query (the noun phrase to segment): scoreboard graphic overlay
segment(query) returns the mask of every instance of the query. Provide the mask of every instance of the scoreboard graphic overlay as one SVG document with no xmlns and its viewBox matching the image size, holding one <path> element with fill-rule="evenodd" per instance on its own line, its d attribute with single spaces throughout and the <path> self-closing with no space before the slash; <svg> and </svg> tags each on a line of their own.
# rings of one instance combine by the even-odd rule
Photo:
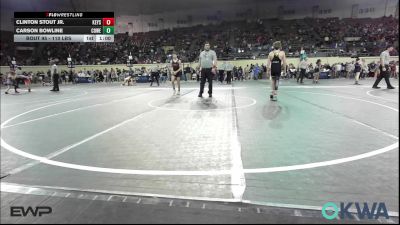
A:
<svg viewBox="0 0 400 225">
<path fill-rule="evenodd" d="M 114 12 L 14 12 L 14 42 L 114 42 Z"/>
</svg>

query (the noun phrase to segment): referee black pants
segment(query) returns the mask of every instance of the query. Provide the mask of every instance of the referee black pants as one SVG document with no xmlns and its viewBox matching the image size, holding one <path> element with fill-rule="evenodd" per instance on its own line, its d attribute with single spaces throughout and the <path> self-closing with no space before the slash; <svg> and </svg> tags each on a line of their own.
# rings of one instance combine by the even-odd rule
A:
<svg viewBox="0 0 400 225">
<path fill-rule="evenodd" d="M 300 75 L 297 77 L 297 81 L 298 83 L 300 78 L 300 83 L 303 83 L 303 79 L 305 75 L 306 71 L 306 69 L 301 69 L 300 71 Z"/>
<path fill-rule="evenodd" d="M 387 85 L 388 88 L 393 86 L 390 84 L 389 75 L 390 77 L 389 70 L 389 66 L 387 65 L 385 65 L 386 71 L 382 71 L 382 66 L 380 66 L 380 74 L 377 78 L 373 86 L 373 87 L 377 87 L 379 83 L 380 83 L 382 79 L 385 79 L 385 81 Z"/>
<path fill-rule="evenodd" d="M 212 93 L 212 88 L 213 76 L 214 76 L 212 72 L 212 68 L 203 68 L 201 71 L 201 75 L 200 90 L 199 95 L 202 95 L 204 91 L 204 87 L 207 79 L 208 84 L 209 84 L 208 88 L 208 92 L 210 96 Z"/>
<path fill-rule="evenodd" d="M 51 90 L 58 91 L 59 91 L 59 76 L 58 74 L 54 74 L 53 77 L 53 89 Z"/>
</svg>

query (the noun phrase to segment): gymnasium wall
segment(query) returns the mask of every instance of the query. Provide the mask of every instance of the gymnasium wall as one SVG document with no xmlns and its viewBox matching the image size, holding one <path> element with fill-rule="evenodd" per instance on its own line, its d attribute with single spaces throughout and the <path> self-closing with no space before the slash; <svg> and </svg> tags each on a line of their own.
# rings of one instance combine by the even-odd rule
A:
<svg viewBox="0 0 400 225">
<path fill-rule="evenodd" d="M 128 67 L 124 64 L 115 64 L 111 65 L 77 65 L 74 69 L 75 71 L 84 70 L 82 69 L 91 70 L 95 70 L 97 69 L 102 70 L 105 68 L 110 69 L 110 68 L 128 69 Z M 308 62 L 315 64 L 316 60 L 321 58 L 322 64 L 327 63 L 331 65 L 338 62 L 351 62 L 356 60 L 354 58 L 344 57 L 323 57 L 319 58 L 308 58 Z M 258 59 L 256 60 L 240 60 L 230 61 L 233 65 L 238 66 L 242 66 L 243 68 L 247 65 L 254 64 L 258 63 L 259 65 L 266 64 L 266 59 Z M 34 72 L 41 71 L 47 72 L 48 69 L 50 69 L 50 66 L 23 66 L 23 71 L 30 71 Z M 365 59 L 365 63 L 369 63 L 373 61 L 379 61 L 379 57 L 360 57 L 361 59 Z M 139 68 L 144 67 L 148 68 L 157 64 L 134 64 L 133 68 Z M 299 62 L 299 58 L 288 58 L 288 64 L 293 63 L 296 67 Z M 1 66 L 0 70 L 3 75 L 10 71 L 8 66 Z M 68 70 L 67 65 L 59 65 L 59 70 Z M 399 61 L 399 56 L 392 56 L 391 59 L 395 61 Z M 194 68 L 198 66 L 198 63 L 189 63 L 190 66 Z M 167 64 L 158 64 L 158 65 L 163 66 Z M 184 66 L 188 65 L 185 62 Z M 222 61 L 218 62 L 222 64 Z"/>
</svg>

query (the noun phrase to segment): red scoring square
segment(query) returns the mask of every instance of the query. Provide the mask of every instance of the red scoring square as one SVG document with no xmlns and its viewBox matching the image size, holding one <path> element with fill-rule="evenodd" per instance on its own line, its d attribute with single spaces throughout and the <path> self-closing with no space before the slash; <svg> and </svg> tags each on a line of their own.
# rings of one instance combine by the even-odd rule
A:
<svg viewBox="0 0 400 225">
<path fill-rule="evenodd" d="M 114 26 L 114 18 L 103 18 L 103 24 L 101 25 L 106 26 Z"/>
</svg>

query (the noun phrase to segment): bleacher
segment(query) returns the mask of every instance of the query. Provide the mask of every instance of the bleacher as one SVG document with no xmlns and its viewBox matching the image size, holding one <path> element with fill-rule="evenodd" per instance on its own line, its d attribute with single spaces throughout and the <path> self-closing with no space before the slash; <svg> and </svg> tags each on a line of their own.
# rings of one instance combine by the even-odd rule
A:
<svg viewBox="0 0 400 225">
<path fill-rule="evenodd" d="M 226 60 L 264 58 L 271 49 L 271 44 L 277 40 L 281 41 L 288 57 L 297 57 L 302 46 L 309 56 L 321 57 L 340 56 L 377 56 L 387 43 L 398 44 L 398 21 L 390 16 L 381 18 L 342 19 L 334 18 L 314 19 L 310 18 L 291 20 L 279 20 L 275 19 L 248 21 L 234 21 L 206 26 L 200 25 L 192 27 L 178 28 L 171 30 L 153 31 L 145 33 L 136 33 L 131 36 L 124 33 L 115 35 L 115 43 L 12 43 L 13 36 L 12 32 L 2 32 L 1 55 L 1 65 L 8 65 L 12 57 L 16 57 L 19 62 L 24 65 L 46 65 L 49 58 L 58 58 L 60 63 L 64 63 L 69 53 L 78 65 L 123 64 L 131 51 L 134 58 L 134 63 L 138 64 L 155 63 L 164 63 L 172 52 L 176 52 L 183 61 L 188 62 L 195 61 L 206 40 L 211 42 L 212 48 L 216 51 L 218 58 Z M 21 51 L 17 46 L 26 46 L 33 47 L 31 51 L 27 50 Z M 345 41 L 345 37 L 360 37 L 357 41 Z M 173 51 L 164 51 L 164 46 L 173 46 Z M 395 46 L 397 51 L 399 46 Z"/>
</svg>

